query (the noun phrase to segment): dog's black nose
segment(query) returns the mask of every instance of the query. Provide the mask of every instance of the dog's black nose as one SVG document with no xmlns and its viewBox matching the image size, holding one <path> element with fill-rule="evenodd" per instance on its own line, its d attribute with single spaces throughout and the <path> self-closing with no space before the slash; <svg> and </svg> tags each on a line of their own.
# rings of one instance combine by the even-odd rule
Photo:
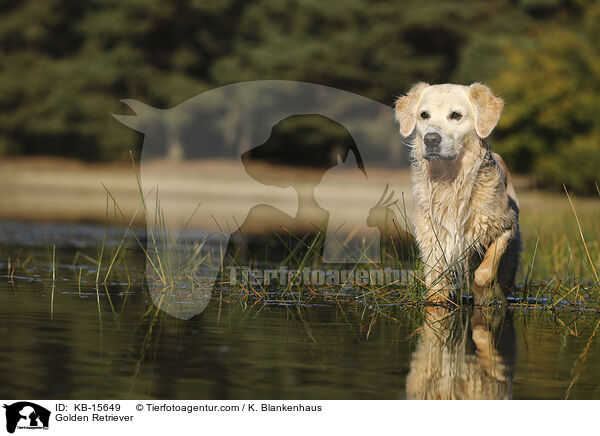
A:
<svg viewBox="0 0 600 436">
<path fill-rule="evenodd" d="M 437 133 L 427 133 L 424 137 L 424 142 L 427 148 L 427 150 L 431 151 L 435 151 L 439 150 L 439 145 L 441 142 L 441 136 Z"/>
</svg>

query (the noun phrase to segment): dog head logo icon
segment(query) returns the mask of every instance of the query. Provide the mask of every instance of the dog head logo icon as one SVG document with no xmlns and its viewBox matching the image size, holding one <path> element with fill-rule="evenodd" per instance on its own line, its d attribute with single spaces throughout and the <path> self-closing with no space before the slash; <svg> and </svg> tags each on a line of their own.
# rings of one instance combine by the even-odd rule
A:
<svg viewBox="0 0 600 436">
<path fill-rule="evenodd" d="M 22 429 L 47 429 L 49 426 L 49 421 L 51 412 L 43 407 L 31 402 L 22 401 L 8 405 L 4 405 L 6 417 L 6 428 L 9 433 L 14 433 L 17 428 Z"/>
</svg>

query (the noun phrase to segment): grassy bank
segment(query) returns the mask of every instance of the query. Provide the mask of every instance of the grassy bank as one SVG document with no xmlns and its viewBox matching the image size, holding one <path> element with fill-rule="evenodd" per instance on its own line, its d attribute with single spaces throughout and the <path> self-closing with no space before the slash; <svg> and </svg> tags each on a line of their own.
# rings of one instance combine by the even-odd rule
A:
<svg viewBox="0 0 600 436">
<path fill-rule="evenodd" d="M 528 187 L 525 179 L 520 179 L 517 186 L 521 212 L 520 219 L 524 245 L 521 265 L 517 280 L 518 290 L 511 304 L 526 305 L 539 305 L 549 309 L 565 306 L 590 309 L 600 309 L 600 285 L 598 279 L 600 268 L 600 198 L 578 198 L 559 193 L 540 192 Z M 0 167 L 0 191 L 6 200 L 0 206 L 0 219 L 24 220 L 113 223 L 146 227 L 143 219 L 130 220 L 137 209 L 140 218 L 141 195 L 132 166 L 90 165 L 60 160 L 40 159 L 4 161 Z M 238 187 L 236 168 L 228 162 L 215 161 L 183 164 L 176 166 L 157 161 L 144 167 L 144 184 L 160 183 L 164 190 L 170 190 L 175 201 L 167 212 L 171 217 L 188 218 L 200 192 L 206 195 L 207 190 L 220 199 L 223 208 L 260 195 L 259 191 L 253 192 L 251 186 Z M 360 303 L 371 307 L 384 308 L 394 304 L 417 304 L 423 292 L 422 286 L 417 283 L 408 289 L 400 289 L 396 286 L 362 289 L 358 298 L 334 288 L 278 289 L 254 288 L 241 285 L 229 286 L 236 298 L 245 298 L 257 302 L 291 298 L 301 302 L 315 298 L 331 301 Z M 326 195 L 333 196 L 341 190 L 354 192 L 356 201 L 346 206 L 350 212 L 369 206 L 359 204 L 370 201 L 379 193 L 365 191 L 364 187 L 353 184 L 355 179 L 342 173 L 329 180 Z M 124 260 L 120 246 L 112 252 L 100 252 L 102 273 L 96 273 L 98 278 L 108 278 L 113 267 Z M 370 173 L 375 178 L 395 177 L 404 192 L 410 192 L 409 173 L 382 169 Z M 297 168 L 292 176 L 302 180 L 302 171 Z M 110 212 L 107 212 L 107 189 L 110 193 Z M 412 201 L 408 197 L 406 202 L 409 215 Z M 280 201 L 294 202 L 283 195 Z M 201 227 L 204 221 L 196 220 L 194 224 Z M 80 257 L 76 262 L 86 262 Z"/>
</svg>

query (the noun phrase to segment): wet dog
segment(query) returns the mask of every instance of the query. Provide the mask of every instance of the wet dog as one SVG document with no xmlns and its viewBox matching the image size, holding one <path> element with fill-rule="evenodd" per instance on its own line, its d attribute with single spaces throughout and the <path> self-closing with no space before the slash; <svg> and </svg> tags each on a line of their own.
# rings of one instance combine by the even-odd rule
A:
<svg viewBox="0 0 600 436">
<path fill-rule="evenodd" d="M 411 170 L 416 204 L 414 230 L 424 268 L 425 282 L 428 288 L 428 299 L 435 303 L 442 303 L 448 299 L 452 290 L 462 287 L 466 277 L 471 282 L 476 304 L 485 304 L 501 298 L 512 288 L 519 261 L 520 243 L 518 201 L 506 166 L 499 155 L 491 152 L 487 139 L 499 120 L 504 102 L 494 95 L 489 88 L 479 83 L 468 86 L 450 84 L 432 85 L 417 82 L 406 95 L 396 99 L 395 115 L 400 125 L 400 133 L 410 142 L 412 159 Z"/>
</svg>

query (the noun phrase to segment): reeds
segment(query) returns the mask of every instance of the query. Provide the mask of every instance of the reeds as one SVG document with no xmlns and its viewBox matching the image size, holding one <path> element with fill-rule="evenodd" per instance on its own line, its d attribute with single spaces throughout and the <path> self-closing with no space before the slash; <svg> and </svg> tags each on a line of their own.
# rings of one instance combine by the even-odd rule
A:
<svg viewBox="0 0 600 436">
<path fill-rule="evenodd" d="M 170 234 L 160 202 L 159 192 L 156 188 L 144 193 L 139 170 L 132 159 L 140 203 L 132 216 L 126 217 L 113 194 L 104 186 L 107 195 L 105 232 L 97 260 L 78 252 L 73 263 L 85 261 L 96 264 L 95 283 L 104 286 L 111 281 L 117 266 L 127 263 L 122 249 L 131 241 L 143 253 L 146 261 L 146 278 L 159 291 L 153 296 L 157 309 L 166 309 L 168 304 L 173 304 L 171 296 L 183 287 L 194 292 L 215 292 L 219 302 L 236 300 L 252 306 L 281 302 L 294 302 L 301 305 L 317 301 L 355 305 L 360 304 L 383 314 L 395 306 L 423 306 L 427 290 L 419 273 L 421 261 L 417 259 L 410 265 L 398 257 L 392 260 L 392 264 L 413 270 L 411 283 L 401 284 L 393 281 L 382 285 L 366 285 L 346 282 L 335 285 L 301 285 L 298 279 L 306 266 L 323 265 L 319 244 L 324 235 L 318 231 L 313 239 L 305 240 L 289 231 L 287 238 L 295 242 L 295 249 L 290 246 L 287 255 L 269 268 L 285 267 L 292 270 L 288 283 L 279 287 L 276 283 L 254 285 L 234 280 L 222 269 L 217 283 L 204 283 L 198 278 L 203 267 L 220 268 L 205 247 L 208 237 L 197 240 L 186 238 L 186 229 L 198 209 L 197 208 L 176 237 Z M 571 209 L 571 218 L 566 217 L 562 223 L 566 231 L 550 232 L 541 218 L 537 223 L 527 214 L 531 211 L 523 209 L 521 213 L 525 249 L 515 290 L 507 302 L 508 306 L 521 307 L 537 307 L 551 311 L 559 308 L 600 309 L 600 284 L 596 265 L 600 256 L 599 234 L 593 226 L 586 226 L 565 186 L 566 203 Z M 124 224 L 123 236 L 108 256 L 105 247 L 110 201 L 116 218 Z M 470 302 L 468 286 L 455 291 L 457 297 L 447 300 L 447 304 L 456 307 Z M 403 198 L 390 204 L 404 223 L 404 229 L 411 229 Z M 381 271 L 385 266 L 372 261 L 351 266 L 353 271 L 368 270 Z M 134 228 L 140 217 L 148 223 L 146 241 L 140 240 Z M 78 271 L 77 281 L 80 294 L 84 272 L 81 266 Z M 247 266 L 239 259 L 229 259 L 230 265 Z M 452 274 L 457 265 L 446 265 L 446 274 Z M 147 200 L 151 195 L 156 206 L 150 211 Z M 100 290 L 96 296 L 100 312 Z M 365 257 L 369 247 L 365 245 L 362 249 Z M 381 199 L 387 205 L 387 199 L 384 192 Z M 571 236 L 576 230 L 578 238 Z"/>
</svg>

